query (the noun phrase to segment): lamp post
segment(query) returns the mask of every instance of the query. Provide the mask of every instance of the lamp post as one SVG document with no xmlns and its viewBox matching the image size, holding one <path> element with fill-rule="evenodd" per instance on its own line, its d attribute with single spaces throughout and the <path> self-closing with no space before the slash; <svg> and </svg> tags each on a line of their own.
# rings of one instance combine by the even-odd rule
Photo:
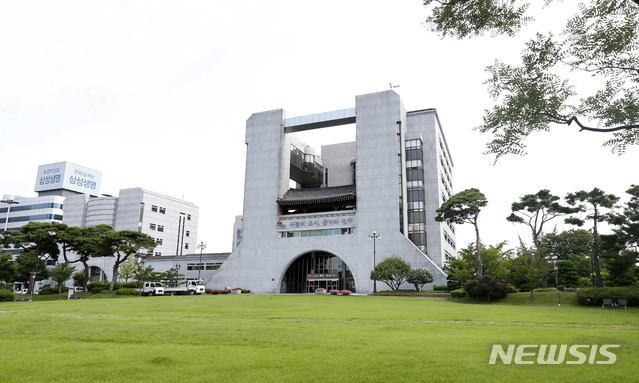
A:
<svg viewBox="0 0 639 383">
<path fill-rule="evenodd" d="M 200 249 L 200 257 L 198 269 L 198 281 L 200 281 L 200 276 L 202 268 L 203 270 L 202 259 L 202 255 L 203 251 L 206 247 L 206 245 L 202 240 L 202 242 L 196 246 Z"/>
<path fill-rule="evenodd" d="M 371 239 L 373 242 L 373 250 L 374 260 L 373 267 L 374 265 L 373 273 L 374 279 L 373 277 L 374 282 L 374 286 L 373 293 L 377 293 L 376 284 L 376 275 L 375 271 L 376 265 L 376 240 L 382 240 L 381 235 L 377 234 L 376 231 L 372 231 L 374 232 L 368 237 L 369 242 Z"/>
<path fill-rule="evenodd" d="M 562 306 L 561 305 L 560 300 L 560 295 L 558 287 L 558 275 L 557 258 L 553 258 L 555 259 L 552 259 L 554 266 L 555 276 L 556 282 L 556 286 L 558 302 L 558 307 Z"/>
<path fill-rule="evenodd" d="M 7 231 L 8 225 L 9 216 L 12 204 L 19 204 L 19 202 L 14 200 L 12 199 L 14 198 L 7 198 L 4 200 L 0 200 L 0 203 L 5 203 L 9 206 L 8 207 L 6 215 L 4 229 L 3 233 Z M 4 250 L 4 243 L 1 243 L 0 250 L 0 255 L 3 254 Z"/>
</svg>

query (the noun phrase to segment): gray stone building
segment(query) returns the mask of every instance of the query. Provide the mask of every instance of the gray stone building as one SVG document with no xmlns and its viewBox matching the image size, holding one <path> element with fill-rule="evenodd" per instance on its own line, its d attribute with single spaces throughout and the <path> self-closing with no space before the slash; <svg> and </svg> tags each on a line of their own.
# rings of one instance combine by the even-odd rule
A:
<svg viewBox="0 0 639 383">
<path fill-rule="evenodd" d="M 414 267 L 426 267 L 434 276 L 434 285 L 446 284 L 446 274 L 442 268 L 446 259 L 455 255 L 455 238 L 454 227 L 434 221 L 435 211 L 452 193 L 452 161 L 435 108 L 407 112 L 398 94 L 392 91 L 357 96 L 353 108 L 286 119 L 282 109 L 253 114 L 246 122 L 246 138 L 247 150 L 243 216 L 235 220 L 233 252 L 208 284 L 211 289 L 229 286 L 247 288 L 256 293 L 298 293 L 311 292 L 320 287 L 328 289 L 349 289 L 361 294 L 373 291 L 373 282 L 369 277 L 375 263 L 394 255 L 402 257 Z M 317 152 L 295 136 L 296 132 L 355 123 L 356 141 L 324 146 Z M 383 238 L 369 241 L 374 232 Z"/>
</svg>

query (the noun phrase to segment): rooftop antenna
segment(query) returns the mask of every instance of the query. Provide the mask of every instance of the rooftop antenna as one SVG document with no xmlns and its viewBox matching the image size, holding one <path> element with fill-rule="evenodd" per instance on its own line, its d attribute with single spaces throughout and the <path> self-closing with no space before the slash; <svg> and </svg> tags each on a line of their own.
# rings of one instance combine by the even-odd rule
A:
<svg viewBox="0 0 639 383">
<path fill-rule="evenodd" d="M 399 85 L 393 85 L 393 84 L 389 82 L 390 89 L 397 88 L 401 86 Z"/>
</svg>

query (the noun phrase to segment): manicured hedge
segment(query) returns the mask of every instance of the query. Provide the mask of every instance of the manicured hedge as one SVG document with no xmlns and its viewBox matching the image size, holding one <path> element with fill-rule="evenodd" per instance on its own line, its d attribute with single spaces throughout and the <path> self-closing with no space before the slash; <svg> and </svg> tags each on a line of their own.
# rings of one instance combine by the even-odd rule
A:
<svg viewBox="0 0 639 383">
<path fill-rule="evenodd" d="M 12 301 L 15 299 L 14 295 L 12 291 L 3 289 L 4 290 L 0 290 L 0 301 Z"/>
<path fill-rule="evenodd" d="M 450 292 L 452 297 L 455 298 L 463 298 L 467 295 L 465 290 L 462 287 L 461 289 L 457 289 Z"/>
<path fill-rule="evenodd" d="M 58 287 L 54 287 L 52 288 L 47 288 L 39 290 L 38 294 L 41 295 L 50 295 L 59 294 L 59 292 Z M 68 292 L 69 288 L 65 286 L 63 286 L 62 289 L 62 293 L 66 293 L 65 294 Z"/>
<path fill-rule="evenodd" d="M 138 295 L 140 294 L 139 290 L 131 288 L 122 288 L 117 290 L 116 291 L 116 295 Z"/>
<path fill-rule="evenodd" d="M 639 306 L 639 287 L 603 287 L 599 288 L 582 288 L 577 291 L 577 300 L 580 305 L 601 306 L 603 302 L 603 299 L 627 299 L 628 303 L 628 306 Z"/>
</svg>

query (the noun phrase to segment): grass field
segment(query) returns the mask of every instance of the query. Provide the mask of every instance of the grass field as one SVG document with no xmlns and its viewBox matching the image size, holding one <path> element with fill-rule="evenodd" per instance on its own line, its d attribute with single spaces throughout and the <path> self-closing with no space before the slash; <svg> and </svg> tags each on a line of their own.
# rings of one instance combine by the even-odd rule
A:
<svg viewBox="0 0 639 383">
<path fill-rule="evenodd" d="M 639 382 L 639 309 L 583 307 L 574 304 L 574 294 L 564 294 L 562 307 L 556 306 L 556 293 L 536 293 L 536 304 L 528 304 L 529 294 L 513 294 L 501 302 L 487 305 L 466 300 L 388 297 L 310 295 L 232 295 L 168 297 L 133 297 L 53 301 L 0 303 L 0 381 L 69 382 L 321 382 Z M 585 364 L 581 365 L 509 365 L 488 363 L 493 344 L 581 344 L 619 344 L 616 363 L 610 365 Z"/>
</svg>

